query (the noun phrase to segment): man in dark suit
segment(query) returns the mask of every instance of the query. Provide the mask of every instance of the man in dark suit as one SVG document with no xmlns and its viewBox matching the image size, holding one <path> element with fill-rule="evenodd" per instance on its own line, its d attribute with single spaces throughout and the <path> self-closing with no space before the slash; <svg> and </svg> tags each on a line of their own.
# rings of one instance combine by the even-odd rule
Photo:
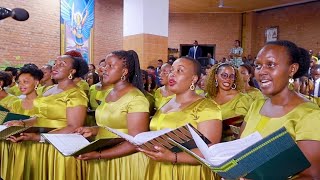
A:
<svg viewBox="0 0 320 180">
<path fill-rule="evenodd" d="M 196 59 L 196 60 L 200 57 L 202 57 L 202 50 L 198 45 L 198 43 L 196 39 L 193 44 L 194 46 L 189 49 L 188 56 L 189 57 Z"/>
</svg>

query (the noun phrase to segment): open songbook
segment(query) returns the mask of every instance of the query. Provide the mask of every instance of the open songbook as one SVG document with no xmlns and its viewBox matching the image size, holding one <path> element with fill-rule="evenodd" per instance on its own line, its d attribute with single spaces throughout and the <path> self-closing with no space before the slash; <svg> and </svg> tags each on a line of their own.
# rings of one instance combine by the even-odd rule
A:
<svg viewBox="0 0 320 180">
<path fill-rule="evenodd" d="M 124 141 L 122 138 L 117 138 L 99 139 L 91 142 L 79 134 L 49 134 L 43 133 L 42 136 L 51 144 L 62 154 L 65 156 L 77 156 L 86 153 L 94 151 L 98 151 L 107 148 L 111 147 Z"/>
<path fill-rule="evenodd" d="M 152 131 L 144 132 L 140 133 L 135 136 L 134 137 L 127 134 L 111 128 L 109 127 L 104 127 L 108 130 L 123 138 L 132 144 L 137 146 L 143 149 L 155 151 L 154 146 L 158 146 L 167 148 L 173 152 L 181 152 L 182 150 L 174 145 L 170 140 L 169 142 L 169 138 L 173 139 L 177 142 L 190 149 L 196 148 L 196 145 L 189 130 L 189 128 L 193 128 L 193 132 L 197 133 L 204 143 L 207 144 L 211 143 L 209 140 L 190 124 L 183 126 L 173 130 L 169 129 L 165 129 L 157 131 Z"/>
<path fill-rule="evenodd" d="M 284 127 L 264 138 L 262 138 L 258 131 L 242 139 L 235 140 L 230 142 L 216 144 L 209 147 L 202 140 L 197 133 L 193 131 L 193 127 L 189 129 L 199 149 L 205 158 L 202 158 L 171 138 L 170 141 L 189 154 L 197 159 L 201 163 L 205 165 L 225 179 L 236 179 L 242 177 L 250 179 L 285 179 L 302 171 L 310 166 L 309 162 Z"/>
<path fill-rule="evenodd" d="M 43 133 L 48 132 L 54 129 L 54 128 L 35 127 L 31 127 L 15 126 L 10 126 L 0 125 L 0 140 L 8 138 L 9 136 L 13 136 L 23 132 L 26 133 Z"/>
</svg>

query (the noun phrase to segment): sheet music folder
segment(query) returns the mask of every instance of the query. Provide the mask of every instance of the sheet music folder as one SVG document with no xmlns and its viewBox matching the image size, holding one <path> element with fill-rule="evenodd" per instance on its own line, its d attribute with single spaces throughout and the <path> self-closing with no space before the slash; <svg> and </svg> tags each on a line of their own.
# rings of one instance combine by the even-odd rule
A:
<svg viewBox="0 0 320 180">
<path fill-rule="evenodd" d="M 288 179 L 288 177 L 295 175 L 309 167 L 310 167 L 310 162 L 306 158 L 295 142 L 285 128 L 282 128 L 257 142 L 218 166 L 214 166 L 185 147 L 175 141 L 170 139 L 175 145 L 198 160 L 201 163 L 208 167 L 222 177 L 226 179 L 236 179 L 243 177 L 250 179 Z"/>
</svg>

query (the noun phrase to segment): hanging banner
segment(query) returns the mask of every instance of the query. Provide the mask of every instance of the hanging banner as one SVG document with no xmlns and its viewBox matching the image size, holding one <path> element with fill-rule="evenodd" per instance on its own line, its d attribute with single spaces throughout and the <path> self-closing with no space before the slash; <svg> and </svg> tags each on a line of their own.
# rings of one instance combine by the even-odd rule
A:
<svg viewBox="0 0 320 180">
<path fill-rule="evenodd" d="M 61 0 L 60 7 L 60 21 L 61 43 L 61 55 L 67 51 L 72 50 L 76 50 L 80 52 L 84 58 L 88 63 L 93 62 L 93 42 L 94 8 L 94 0 Z"/>
</svg>

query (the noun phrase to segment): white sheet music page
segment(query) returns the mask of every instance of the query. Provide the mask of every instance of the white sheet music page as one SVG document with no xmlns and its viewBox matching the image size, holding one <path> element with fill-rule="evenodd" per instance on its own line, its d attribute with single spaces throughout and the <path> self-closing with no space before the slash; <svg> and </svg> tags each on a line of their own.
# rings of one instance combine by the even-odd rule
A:
<svg viewBox="0 0 320 180">
<path fill-rule="evenodd" d="M 6 125 L 0 125 L 0 131 L 1 131 L 8 128 Z"/>
<path fill-rule="evenodd" d="M 257 132 L 254 133 L 244 138 L 235 140 L 230 142 L 220 143 L 210 146 L 208 152 L 209 150 L 210 155 L 209 159 L 205 158 L 214 166 L 217 166 L 223 163 L 229 159 L 247 148 L 251 146 L 262 139 L 262 136 Z"/>
<path fill-rule="evenodd" d="M 90 144 L 90 142 L 80 134 L 53 134 L 43 133 L 42 136 L 46 139 L 59 150 L 62 154 L 66 155 L 70 155 L 80 149 Z"/>
</svg>

